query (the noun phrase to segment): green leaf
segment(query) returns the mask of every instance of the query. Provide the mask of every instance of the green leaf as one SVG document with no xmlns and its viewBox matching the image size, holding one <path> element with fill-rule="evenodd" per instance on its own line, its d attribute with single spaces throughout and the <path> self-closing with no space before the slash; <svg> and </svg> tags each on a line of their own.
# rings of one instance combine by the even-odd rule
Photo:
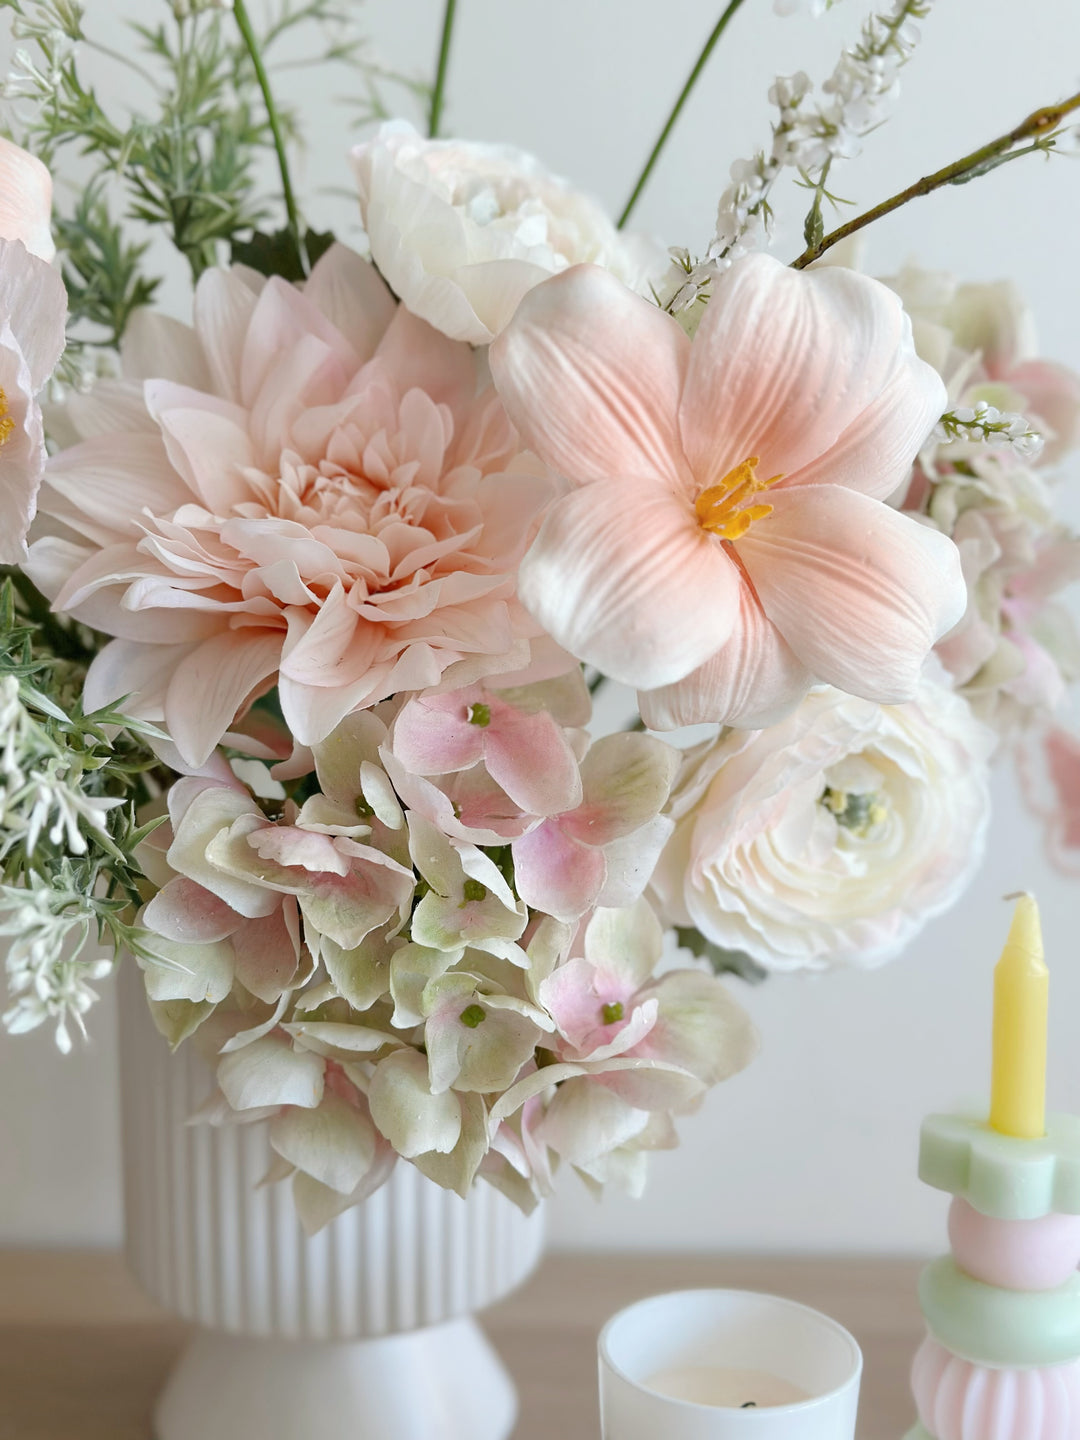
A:
<svg viewBox="0 0 1080 1440">
<path fill-rule="evenodd" d="M 231 247 L 232 263 L 242 263 L 267 276 L 277 276 L 292 282 L 302 281 L 307 276 L 291 230 L 283 229 L 272 233 L 255 231 L 249 240 L 233 240 Z M 335 238 L 331 232 L 316 232 L 310 229 L 305 233 L 304 242 L 310 264 L 314 264 L 332 245 Z"/>
<path fill-rule="evenodd" d="M 698 957 L 707 960 L 716 974 L 733 973 L 748 983 L 756 986 L 768 978 L 768 971 L 745 952 L 724 948 L 707 939 L 695 927 L 675 927 L 674 933 L 680 947 L 689 950 Z"/>
</svg>

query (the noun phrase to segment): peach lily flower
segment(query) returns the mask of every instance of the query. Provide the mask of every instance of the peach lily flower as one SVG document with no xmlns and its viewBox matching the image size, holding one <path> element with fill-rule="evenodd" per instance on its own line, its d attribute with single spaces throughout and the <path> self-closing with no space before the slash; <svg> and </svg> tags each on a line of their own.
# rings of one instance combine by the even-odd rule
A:
<svg viewBox="0 0 1080 1440">
<path fill-rule="evenodd" d="M 554 504 L 520 570 L 519 597 L 564 648 L 638 691 L 644 720 L 654 729 L 709 720 L 758 727 L 779 718 L 817 680 L 886 704 L 909 698 L 931 647 L 963 614 L 967 595 L 953 542 L 882 503 L 898 487 L 947 399 L 941 380 L 915 353 L 900 302 L 883 285 L 845 269 L 796 272 L 765 255 L 751 255 L 720 280 L 692 345 L 675 321 L 595 266 L 578 266 L 530 291 L 489 354 L 496 387 L 525 445 L 578 486 Z"/>
</svg>

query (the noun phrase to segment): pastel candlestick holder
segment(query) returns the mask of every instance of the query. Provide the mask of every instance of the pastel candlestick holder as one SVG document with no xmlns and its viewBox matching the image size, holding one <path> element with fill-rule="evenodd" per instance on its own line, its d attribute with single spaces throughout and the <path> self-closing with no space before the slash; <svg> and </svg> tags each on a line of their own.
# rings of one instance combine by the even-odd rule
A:
<svg viewBox="0 0 1080 1440">
<path fill-rule="evenodd" d="M 929 1333 L 913 1364 L 912 1387 L 920 1421 L 905 1440 L 1080 1440 L 1080 1117 L 1048 1116 L 1044 1138 L 1028 1139 L 1002 1135 L 977 1118 L 931 1115 L 922 1126 L 919 1175 L 927 1183 L 954 1196 L 949 1218 L 950 1255 L 931 1263 L 921 1278 L 919 1296 Z"/>
</svg>

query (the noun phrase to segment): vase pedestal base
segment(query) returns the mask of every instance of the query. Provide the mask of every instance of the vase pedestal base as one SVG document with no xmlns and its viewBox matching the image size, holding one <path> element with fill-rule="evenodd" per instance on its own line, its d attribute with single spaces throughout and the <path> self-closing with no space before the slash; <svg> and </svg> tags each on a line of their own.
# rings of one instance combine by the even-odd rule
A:
<svg viewBox="0 0 1080 1440">
<path fill-rule="evenodd" d="M 410 1332 L 360 1341 L 326 1342 L 247 1338 L 216 1331 L 201 1330 L 181 1358 L 159 1400 L 155 1414 L 155 1440 L 327 1440 L 509 1440 L 517 1415 L 517 1398 L 512 1380 L 475 1320 L 464 1318 Z"/>
</svg>

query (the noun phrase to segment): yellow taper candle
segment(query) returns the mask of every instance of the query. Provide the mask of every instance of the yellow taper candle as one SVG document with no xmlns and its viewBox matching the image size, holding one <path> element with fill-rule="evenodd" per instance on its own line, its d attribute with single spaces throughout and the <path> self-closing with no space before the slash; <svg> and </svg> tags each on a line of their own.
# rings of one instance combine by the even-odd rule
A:
<svg viewBox="0 0 1080 1440">
<path fill-rule="evenodd" d="M 1038 907 L 1033 895 L 1018 895 L 1009 935 L 996 969 L 994 979 L 993 1064 L 990 1126 L 1001 1134 L 1021 1138 L 1041 1138 L 1045 1133 L 1045 1105 L 1049 975 L 1045 962 Z"/>
</svg>

